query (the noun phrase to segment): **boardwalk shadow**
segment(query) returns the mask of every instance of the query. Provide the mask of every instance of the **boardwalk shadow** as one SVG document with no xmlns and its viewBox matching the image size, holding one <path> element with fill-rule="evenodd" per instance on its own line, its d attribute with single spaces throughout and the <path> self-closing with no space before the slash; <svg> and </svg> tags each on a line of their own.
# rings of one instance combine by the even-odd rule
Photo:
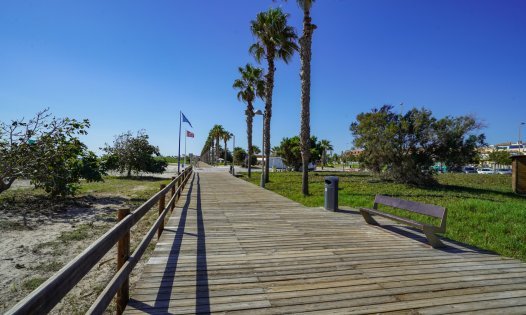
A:
<svg viewBox="0 0 526 315">
<path fill-rule="evenodd" d="M 196 303 L 195 314 L 210 314 L 210 302 L 209 291 L 206 246 L 206 237 L 201 202 L 201 191 L 199 174 L 197 174 L 197 205 L 196 209 L 197 221 L 197 241 L 196 270 Z"/>
<path fill-rule="evenodd" d="M 201 191 L 199 174 L 195 174 L 190 185 L 186 198 L 186 201 L 182 209 L 178 225 L 177 230 L 165 229 L 164 232 L 175 233 L 175 237 L 169 252 L 168 259 L 155 300 L 153 307 L 132 298 L 128 304 L 148 314 L 169 314 L 170 301 L 174 289 L 173 286 L 182 244 L 183 237 L 197 237 L 196 268 L 196 280 L 195 285 L 196 289 L 195 306 L 195 313 L 204 314 L 210 314 L 210 308 L 209 293 L 205 231 L 203 216 L 201 205 Z M 190 206 L 195 181 L 197 191 L 196 196 L 197 207 L 196 205 L 197 234 L 185 232 L 186 223 L 189 210 L 194 210 Z"/>
<path fill-rule="evenodd" d="M 153 309 L 155 309 L 155 313 L 161 312 L 168 313 L 169 304 L 173 289 L 173 282 L 177 268 L 178 260 L 183 239 L 185 233 L 186 221 L 189 207 L 191 202 L 192 192 L 194 188 L 195 174 L 188 190 L 186 201 L 182 209 L 174 240 L 168 256 L 168 260 L 166 266 L 157 295 Z"/>
</svg>

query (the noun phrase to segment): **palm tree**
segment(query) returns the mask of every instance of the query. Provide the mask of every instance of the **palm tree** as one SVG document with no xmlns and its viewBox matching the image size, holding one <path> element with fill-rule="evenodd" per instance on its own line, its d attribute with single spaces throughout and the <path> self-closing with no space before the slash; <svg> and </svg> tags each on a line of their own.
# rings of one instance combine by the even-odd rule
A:
<svg viewBox="0 0 526 315">
<path fill-rule="evenodd" d="M 244 101 L 247 105 L 245 112 L 246 116 L 247 130 L 248 154 L 248 177 L 251 178 L 251 158 L 253 154 L 252 145 L 252 134 L 254 111 L 253 103 L 256 97 L 264 98 L 265 88 L 263 78 L 263 69 L 255 67 L 248 63 L 244 68 L 240 67 L 238 70 L 241 75 L 241 78 L 234 81 L 233 88 L 240 90 L 237 95 L 238 100 Z"/>
<path fill-rule="evenodd" d="M 201 157 L 205 163 L 210 163 L 210 157 L 211 149 L 213 146 L 213 140 L 210 134 L 209 135 L 201 152 Z"/>
<path fill-rule="evenodd" d="M 231 133 L 225 130 L 222 134 L 221 138 L 223 139 L 224 143 L 224 163 L 226 166 L 227 158 L 227 143 L 231 138 Z"/>
<path fill-rule="evenodd" d="M 331 151 L 333 150 L 333 147 L 329 140 L 321 140 L 320 143 L 321 148 L 323 149 L 322 154 L 322 171 L 326 161 L 326 153 L 328 150 Z"/>
<path fill-rule="evenodd" d="M 281 8 L 271 9 L 267 11 L 258 13 L 256 19 L 251 21 L 251 30 L 257 41 L 250 47 L 249 52 L 254 55 L 255 59 L 260 62 L 262 58 L 266 58 L 268 67 L 266 76 L 265 97 L 265 118 L 264 125 L 265 129 L 264 142 L 264 152 L 267 162 L 270 156 L 270 125 L 272 114 L 272 99 L 274 83 L 274 77 L 275 67 L 274 62 L 276 58 L 282 59 L 286 64 L 298 49 L 296 42 L 297 36 L 293 28 L 287 25 L 287 19 L 289 15 L 282 12 Z M 265 164 L 265 181 L 268 182 L 269 174 L 269 163 Z"/>
<path fill-rule="evenodd" d="M 317 26 L 311 23 L 310 10 L 314 0 L 297 0 L 298 4 L 304 13 L 303 22 L 303 32 L 302 36 L 299 40 L 300 46 L 301 69 L 300 73 L 301 83 L 301 106 L 300 139 L 300 148 L 302 156 L 302 192 L 304 196 L 309 195 L 308 176 L 308 165 L 310 161 L 310 147 L 309 143 L 310 135 L 310 107 L 311 65 L 311 55 L 312 35 Z"/>
<path fill-rule="evenodd" d="M 212 137 L 215 141 L 215 154 L 214 156 L 216 160 L 216 162 L 219 157 L 219 140 L 224 132 L 224 128 L 220 125 L 214 125 L 214 126 L 211 131 L 211 135 Z"/>
</svg>

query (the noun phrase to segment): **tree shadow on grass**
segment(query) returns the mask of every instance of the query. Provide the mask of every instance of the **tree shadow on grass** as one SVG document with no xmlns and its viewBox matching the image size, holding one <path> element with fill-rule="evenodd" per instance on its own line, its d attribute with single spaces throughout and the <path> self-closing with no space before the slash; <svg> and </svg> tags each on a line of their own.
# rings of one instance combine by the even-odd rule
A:
<svg viewBox="0 0 526 315">
<path fill-rule="evenodd" d="M 386 195 L 403 199 L 406 197 L 417 197 L 427 198 L 431 197 L 440 198 L 451 198 L 470 199 L 497 202 L 502 201 L 502 198 L 508 198 L 519 201 L 524 201 L 526 199 L 512 192 L 505 192 L 496 190 L 468 187 L 456 185 L 439 185 L 431 187 L 417 187 L 425 192 L 418 193 L 405 193 L 403 189 L 394 193 L 391 191 L 387 193 L 379 190 L 375 193 L 363 193 L 349 192 L 349 195 L 370 197 L 372 202 L 376 194 Z"/>
<path fill-rule="evenodd" d="M 356 173 L 338 172 L 334 172 L 330 171 L 332 172 L 327 172 L 321 173 L 323 172 L 317 173 L 312 173 L 313 176 L 316 177 L 335 176 L 341 178 L 367 178 L 365 177 L 375 178 L 375 177 L 369 174 L 363 173 Z"/>
<path fill-rule="evenodd" d="M 496 195 L 504 197 L 517 199 L 520 200 L 524 200 L 524 198 L 510 191 L 506 192 L 497 190 L 486 189 L 470 187 L 456 185 L 444 184 L 440 184 L 436 186 L 438 187 L 430 188 L 430 190 L 447 191 L 455 191 L 463 193 L 478 195 L 485 194 L 489 194 Z"/>
</svg>

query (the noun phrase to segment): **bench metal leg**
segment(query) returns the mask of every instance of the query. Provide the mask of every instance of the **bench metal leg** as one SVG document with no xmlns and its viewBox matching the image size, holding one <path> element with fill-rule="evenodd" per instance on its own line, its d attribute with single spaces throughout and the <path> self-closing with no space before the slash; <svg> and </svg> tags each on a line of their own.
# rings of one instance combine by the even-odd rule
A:
<svg viewBox="0 0 526 315">
<path fill-rule="evenodd" d="M 445 247 L 445 246 L 436 235 L 434 232 L 434 229 L 424 226 L 423 231 L 430 245 L 434 248 L 438 248 Z"/>
<path fill-rule="evenodd" d="M 374 219 L 369 212 L 365 211 L 364 211 L 360 209 L 360 212 L 367 223 L 373 225 L 379 225 L 379 223 L 375 220 Z"/>
</svg>

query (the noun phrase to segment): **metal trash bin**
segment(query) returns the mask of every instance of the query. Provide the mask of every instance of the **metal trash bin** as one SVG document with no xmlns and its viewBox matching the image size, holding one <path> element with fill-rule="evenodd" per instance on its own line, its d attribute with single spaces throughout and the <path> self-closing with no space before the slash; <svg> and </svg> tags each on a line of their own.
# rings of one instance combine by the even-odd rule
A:
<svg viewBox="0 0 526 315">
<path fill-rule="evenodd" d="M 327 210 L 334 211 L 338 209 L 338 186 L 339 178 L 335 176 L 329 176 L 325 177 L 325 197 L 324 208 Z"/>
</svg>

